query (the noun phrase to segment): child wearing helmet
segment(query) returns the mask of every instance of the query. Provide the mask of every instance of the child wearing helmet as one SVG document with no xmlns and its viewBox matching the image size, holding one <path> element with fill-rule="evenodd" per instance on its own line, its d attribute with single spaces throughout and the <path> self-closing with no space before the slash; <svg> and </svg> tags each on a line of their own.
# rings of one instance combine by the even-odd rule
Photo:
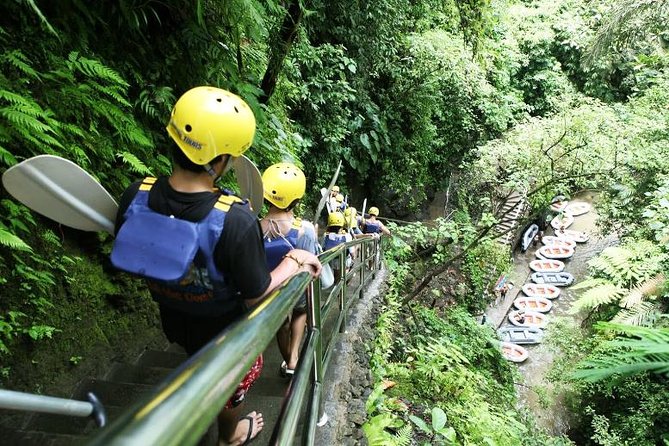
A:
<svg viewBox="0 0 669 446">
<path fill-rule="evenodd" d="M 305 250 L 315 254 L 319 251 L 315 229 L 312 223 L 295 217 L 294 208 L 305 193 L 306 187 L 306 179 L 301 169 L 291 163 L 277 163 L 266 169 L 262 176 L 264 193 L 264 197 L 269 205 L 269 211 L 261 221 L 263 235 L 268 266 L 271 271 L 289 252 L 296 248 Z M 293 313 L 283 324 L 276 336 L 279 349 L 284 359 L 280 371 L 283 376 L 292 376 L 297 365 L 300 347 L 306 324 L 307 316 L 306 312 L 307 308 L 306 294 L 304 294 L 293 309 Z"/>
<path fill-rule="evenodd" d="M 225 90 L 207 86 L 193 88 L 182 95 L 173 108 L 167 130 L 175 145 L 173 152 L 173 171 L 169 177 L 148 178 L 132 184 L 122 195 L 116 222 L 116 237 L 111 257 L 112 262 L 117 268 L 145 278 L 152 297 L 158 302 L 163 330 L 168 340 L 181 345 L 190 357 L 287 279 L 300 271 L 308 271 L 316 277 L 320 272 L 320 264 L 316 256 L 304 250 L 295 250 L 273 270 L 268 269 L 259 225 L 246 201 L 215 188 L 215 182 L 230 165 L 233 157 L 240 156 L 251 146 L 255 132 L 255 118 L 249 106 L 239 97 Z M 239 445 L 254 438 L 264 426 L 262 414 L 254 411 L 242 418 L 241 409 L 246 393 L 260 373 L 263 359 L 259 356 L 218 417 L 220 441 Z"/>
<path fill-rule="evenodd" d="M 352 237 L 345 229 L 345 218 L 343 213 L 339 212 L 331 212 L 328 217 L 327 227 L 324 236 L 322 245 L 324 250 L 334 249 L 341 244 L 351 241 Z M 341 276 L 340 265 L 339 261 L 335 259 L 331 264 L 336 280 L 338 280 Z M 352 264 L 352 257 L 351 248 L 349 248 L 347 252 L 346 261 L 346 267 L 349 268 Z"/>
<path fill-rule="evenodd" d="M 379 209 L 373 206 L 369 209 L 368 213 L 369 217 L 363 221 L 362 230 L 364 234 L 371 234 L 386 235 L 390 236 L 391 232 L 387 229 L 383 223 L 377 219 L 379 213 Z"/>
<path fill-rule="evenodd" d="M 328 214 L 337 211 L 339 204 L 337 200 L 337 196 L 340 195 L 340 189 L 338 185 L 334 185 L 330 191 L 330 195 L 326 204 Z"/>
<path fill-rule="evenodd" d="M 359 227 L 357 212 L 356 208 L 352 207 L 347 207 L 344 212 L 345 222 L 345 229 L 351 236 L 354 239 L 358 238 L 364 235 Z M 357 259 L 358 255 L 358 246 L 356 246 L 351 248 L 351 254 L 353 259 Z"/>
</svg>

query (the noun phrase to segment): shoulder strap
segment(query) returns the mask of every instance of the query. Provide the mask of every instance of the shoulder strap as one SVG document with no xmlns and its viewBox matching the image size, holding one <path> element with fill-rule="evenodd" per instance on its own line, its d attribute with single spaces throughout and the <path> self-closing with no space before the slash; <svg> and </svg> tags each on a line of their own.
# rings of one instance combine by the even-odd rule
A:
<svg viewBox="0 0 669 446">
<path fill-rule="evenodd" d="M 142 181 L 141 185 L 140 183 L 139 191 L 147 191 L 151 190 L 151 189 L 157 180 L 155 177 L 145 177 Z"/>
<path fill-rule="evenodd" d="M 215 208 L 224 212 L 228 212 L 231 206 L 236 203 L 242 203 L 245 201 L 240 198 L 236 196 L 232 195 L 228 195 L 222 194 L 218 199 L 214 207 Z"/>
</svg>

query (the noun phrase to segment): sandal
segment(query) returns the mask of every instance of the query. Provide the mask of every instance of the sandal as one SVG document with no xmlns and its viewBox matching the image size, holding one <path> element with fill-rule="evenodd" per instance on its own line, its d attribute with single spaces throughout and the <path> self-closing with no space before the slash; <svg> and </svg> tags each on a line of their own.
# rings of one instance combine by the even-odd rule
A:
<svg viewBox="0 0 669 446">
<path fill-rule="evenodd" d="M 241 446 L 243 446 L 247 445 L 253 441 L 257 436 L 260 431 L 259 429 L 256 433 L 253 428 L 254 424 L 253 421 L 254 421 L 252 416 L 248 415 L 244 417 L 243 416 L 242 420 L 248 420 L 249 422 L 249 428 L 247 436 L 245 440 L 242 444 Z"/>
<path fill-rule="evenodd" d="M 288 377 L 292 377 L 294 374 L 294 369 L 290 368 L 287 367 L 287 362 L 283 361 L 280 366 L 280 375 L 285 378 Z"/>
</svg>

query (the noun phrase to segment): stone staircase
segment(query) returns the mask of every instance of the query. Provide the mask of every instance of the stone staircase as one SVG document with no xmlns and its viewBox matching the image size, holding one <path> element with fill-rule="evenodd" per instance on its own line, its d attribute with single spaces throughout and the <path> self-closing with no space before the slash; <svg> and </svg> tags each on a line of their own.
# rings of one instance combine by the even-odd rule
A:
<svg viewBox="0 0 669 446">
<path fill-rule="evenodd" d="M 115 362 L 101 378 L 86 378 L 80 381 L 68 398 L 85 401 L 87 392 L 93 392 L 104 406 L 108 419 L 108 423 L 112 422 L 188 358 L 179 345 L 168 345 L 165 350 L 146 350 L 140 354 L 134 363 Z M 14 446 L 60 446 L 83 445 L 95 435 L 99 429 L 91 418 L 86 418 L 40 413 L 27 413 L 4 410 L 0 410 L 0 416 L 3 420 L 0 426 L 1 443 Z M 265 419 L 265 429 L 257 437 L 255 443 L 259 445 L 268 444 L 271 436 L 272 427 L 277 419 L 282 402 L 290 381 L 279 376 L 279 368 L 282 360 L 275 341 L 272 341 L 264 353 L 264 366 L 260 377 L 247 396 L 245 405 L 246 413 L 254 410 L 261 411 Z M 217 444 L 215 430 L 213 434 L 199 444 Z"/>
<path fill-rule="evenodd" d="M 496 214 L 500 219 L 500 221 L 493 230 L 498 234 L 497 242 L 503 245 L 513 248 L 517 238 L 518 226 L 527 208 L 527 203 L 524 198 L 524 195 L 517 191 L 512 191 L 499 208 Z"/>
</svg>

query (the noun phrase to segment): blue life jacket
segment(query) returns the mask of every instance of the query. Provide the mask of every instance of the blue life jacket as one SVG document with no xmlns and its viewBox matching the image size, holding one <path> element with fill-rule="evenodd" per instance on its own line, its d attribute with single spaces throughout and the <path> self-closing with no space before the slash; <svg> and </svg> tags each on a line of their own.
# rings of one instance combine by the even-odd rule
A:
<svg viewBox="0 0 669 446">
<path fill-rule="evenodd" d="M 364 224 L 363 227 L 363 233 L 368 234 L 376 233 L 380 233 L 382 232 L 380 223 L 376 222 L 372 223 L 367 220 Z"/>
<path fill-rule="evenodd" d="M 325 233 L 323 250 L 326 251 L 339 245 L 346 242 L 346 234 Z"/>
<path fill-rule="evenodd" d="M 148 207 L 149 191 L 157 179 L 148 177 L 144 179 L 137 193 L 124 214 L 125 220 L 117 234 L 111 254 L 111 261 L 116 268 L 145 278 L 153 298 L 160 303 L 176 310 L 195 315 L 218 316 L 239 308 L 239 293 L 230 286 L 214 263 L 214 251 L 224 227 L 225 217 L 233 203 L 249 204 L 243 200 L 232 195 L 221 195 L 209 214 L 200 222 L 192 222 L 157 213 Z"/>
<path fill-rule="evenodd" d="M 264 242 L 267 264 L 269 271 L 274 270 L 282 260 L 287 253 L 296 247 L 300 229 L 302 224 L 302 220 L 296 217 L 293 221 L 290 231 L 285 235 L 274 238 L 265 237 Z"/>
</svg>

